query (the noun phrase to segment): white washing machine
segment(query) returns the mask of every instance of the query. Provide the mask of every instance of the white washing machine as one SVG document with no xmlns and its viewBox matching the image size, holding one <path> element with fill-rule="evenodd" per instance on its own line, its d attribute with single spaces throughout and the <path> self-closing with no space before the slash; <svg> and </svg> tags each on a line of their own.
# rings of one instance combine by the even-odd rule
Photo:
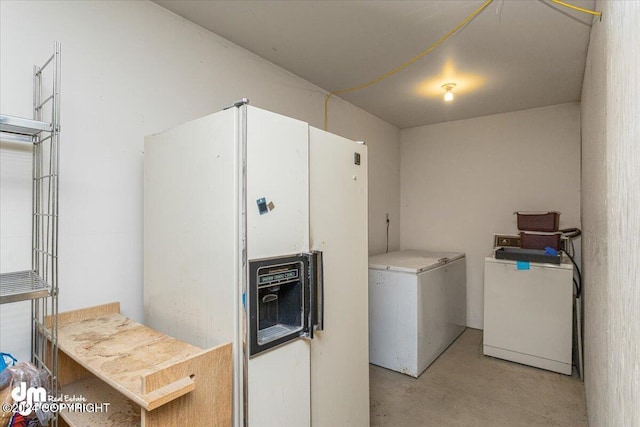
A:
<svg viewBox="0 0 640 427">
<path fill-rule="evenodd" d="M 412 376 L 417 377 L 463 332 L 466 326 L 466 262 L 464 253 L 443 253 L 409 250 L 388 253 L 369 257 L 369 327 L 370 363 Z"/>
<path fill-rule="evenodd" d="M 561 373 L 571 376 L 572 366 L 573 266 L 566 256 L 560 265 L 541 263 L 520 262 L 500 259 L 490 256 L 485 259 L 484 290 L 484 354 L 495 357 Z"/>
</svg>

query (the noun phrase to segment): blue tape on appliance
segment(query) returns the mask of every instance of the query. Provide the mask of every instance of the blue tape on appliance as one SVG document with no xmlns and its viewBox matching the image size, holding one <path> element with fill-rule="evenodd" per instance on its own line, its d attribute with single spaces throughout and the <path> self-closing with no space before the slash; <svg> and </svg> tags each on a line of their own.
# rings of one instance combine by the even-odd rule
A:
<svg viewBox="0 0 640 427">
<path fill-rule="evenodd" d="M 530 270 L 530 262 L 528 261 L 517 261 L 517 270 Z"/>
</svg>

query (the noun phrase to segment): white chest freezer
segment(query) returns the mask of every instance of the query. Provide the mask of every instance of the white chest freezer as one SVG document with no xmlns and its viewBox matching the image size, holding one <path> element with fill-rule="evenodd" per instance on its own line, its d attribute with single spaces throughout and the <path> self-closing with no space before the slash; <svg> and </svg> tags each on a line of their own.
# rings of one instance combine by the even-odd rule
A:
<svg viewBox="0 0 640 427">
<path fill-rule="evenodd" d="M 499 259 L 490 256 L 485 259 L 484 294 L 484 337 L 483 350 L 485 355 L 491 356 L 557 372 L 570 375 L 572 370 L 572 324 L 573 302 L 573 266 L 567 258 L 559 265 L 540 263 L 520 263 L 515 261 Z"/>
<path fill-rule="evenodd" d="M 444 253 L 410 250 L 404 250 L 369 257 L 369 315 L 370 363 L 412 376 L 418 377 L 466 328 L 466 272 L 465 255 L 461 253 Z"/>
</svg>

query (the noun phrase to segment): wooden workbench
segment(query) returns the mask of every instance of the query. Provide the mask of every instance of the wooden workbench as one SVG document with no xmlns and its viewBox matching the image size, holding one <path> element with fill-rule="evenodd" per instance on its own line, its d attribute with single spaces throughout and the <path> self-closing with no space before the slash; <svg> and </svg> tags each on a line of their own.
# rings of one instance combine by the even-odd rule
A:
<svg viewBox="0 0 640 427">
<path fill-rule="evenodd" d="M 140 426 L 151 427 L 187 425 L 230 426 L 232 414 L 232 369 L 231 342 L 205 351 L 128 319 L 120 314 L 119 302 L 58 314 L 59 376 L 63 402 L 76 403 L 77 410 L 66 409 L 60 412 L 60 426 Z"/>
</svg>

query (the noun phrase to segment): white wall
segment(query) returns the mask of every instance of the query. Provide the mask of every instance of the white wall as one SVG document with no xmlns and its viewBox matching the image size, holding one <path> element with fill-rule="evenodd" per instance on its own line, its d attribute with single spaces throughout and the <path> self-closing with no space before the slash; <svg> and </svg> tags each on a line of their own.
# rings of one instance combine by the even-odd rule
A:
<svg viewBox="0 0 640 427">
<path fill-rule="evenodd" d="M 400 132 L 396 127 L 380 125 L 381 120 L 363 112 L 361 120 L 353 120 L 353 115 L 331 113 L 329 123 L 329 130 L 334 133 L 341 134 L 355 140 L 364 140 L 368 146 L 369 188 L 369 254 L 373 255 L 385 252 L 387 245 L 386 232 L 387 228 L 385 213 L 390 215 L 388 247 L 389 251 L 398 250 L 400 246 Z M 345 132 L 341 133 L 344 128 Z"/>
<path fill-rule="evenodd" d="M 637 27 L 640 16 L 640 2 L 598 2 L 595 7 L 603 13 L 602 20 L 595 20 L 592 29 L 582 95 L 582 219 L 584 236 L 583 249 L 585 304 L 585 386 L 589 425 L 594 426 L 640 426 L 640 240 L 640 112 L 640 81 L 640 32 Z"/>
<path fill-rule="evenodd" d="M 214 112 L 240 98 L 248 97 L 253 105 L 303 120 L 320 129 L 324 123 L 324 91 L 315 86 L 150 2 L 92 2 L 15 2 L 2 1 L 0 5 L 1 113 L 31 117 L 31 67 L 49 57 L 55 40 L 62 42 L 62 119 L 59 270 L 60 310 L 66 310 L 119 300 L 126 315 L 138 320 L 142 319 L 142 209 L 143 137 L 191 119 Z M 370 199 L 370 250 L 376 254 L 385 248 L 385 214 L 389 212 L 396 225 L 390 229 L 392 246 L 399 246 L 399 132 L 397 128 L 335 97 L 331 101 L 329 130 L 348 138 L 366 141 L 369 147 Z M 3 272 L 30 268 L 29 152 L 4 146 L 2 150 L 2 218 L 0 266 Z M 2 320 L 0 348 L 27 358 L 28 305 L 0 305 Z M 23 194 L 27 201 L 16 208 L 4 201 L 17 199 Z"/>
<path fill-rule="evenodd" d="M 483 291 L 484 257 L 491 253 L 493 246 L 493 233 L 517 233 L 516 220 L 513 212 L 518 210 L 535 211 L 557 210 L 561 212 L 560 227 L 580 226 L 580 119 L 579 104 L 571 103 L 401 130 L 401 248 L 408 249 L 446 250 L 464 252 L 467 256 L 467 325 L 476 328 L 483 328 Z"/>
</svg>

